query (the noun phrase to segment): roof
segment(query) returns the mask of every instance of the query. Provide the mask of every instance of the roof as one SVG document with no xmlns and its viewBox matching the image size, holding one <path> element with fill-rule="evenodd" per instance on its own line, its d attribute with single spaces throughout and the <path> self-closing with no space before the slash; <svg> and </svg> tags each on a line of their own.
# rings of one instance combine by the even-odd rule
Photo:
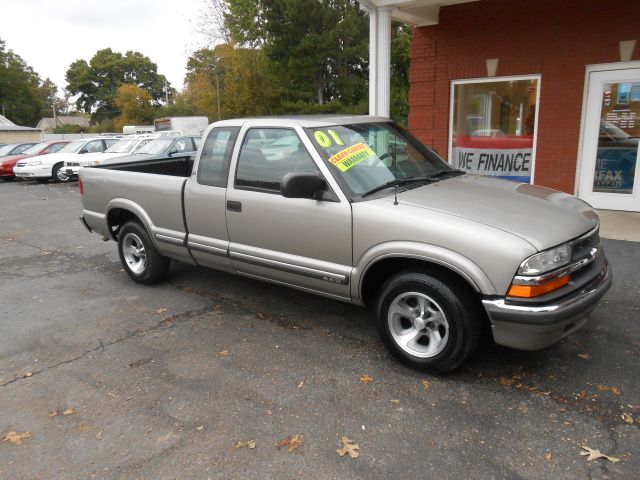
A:
<svg viewBox="0 0 640 480">
<path fill-rule="evenodd" d="M 325 114 L 321 115 L 290 115 L 276 116 L 254 117 L 240 118 L 220 121 L 214 123 L 217 125 L 241 125 L 248 122 L 257 124 L 262 123 L 266 126 L 278 126 L 295 124 L 304 127 L 336 126 L 340 125 L 362 123 L 368 123 L 389 122 L 389 118 L 363 115 L 350 115 Z"/>
<path fill-rule="evenodd" d="M 85 128 L 90 128 L 90 120 L 86 118 L 78 116 L 58 116 L 56 125 L 56 120 L 52 117 L 45 117 L 41 119 L 38 123 L 37 127 L 44 130 L 50 129 L 52 130 L 56 128 L 56 126 L 69 125 L 78 125 Z"/>
<path fill-rule="evenodd" d="M 392 18 L 397 21 L 417 26 L 422 26 L 435 25 L 439 23 L 439 14 L 440 8 L 445 6 L 463 3 L 467 3 L 480 0 L 358 0 L 362 7 L 366 9 L 374 7 L 390 9 Z"/>
<path fill-rule="evenodd" d="M 27 127 L 17 125 L 2 115 L 0 115 L 0 131 L 37 131 L 41 130 L 37 128 Z"/>
</svg>

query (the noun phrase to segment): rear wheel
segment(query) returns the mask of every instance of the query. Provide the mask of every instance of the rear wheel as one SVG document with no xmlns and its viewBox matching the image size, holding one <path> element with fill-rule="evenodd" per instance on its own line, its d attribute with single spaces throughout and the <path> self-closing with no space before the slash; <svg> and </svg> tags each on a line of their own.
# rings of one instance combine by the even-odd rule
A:
<svg viewBox="0 0 640 480">
<path fill-rule="evenodd" d="M 53 168 L 52 172 L 52 176 L 55 181 L 59 183 L 66 183 L 70 181 L 71 179 L 72 178 L 63 171 L 64 164 L 62 163 L 57 163 Z"/>
<path fill-rule="evenodd" d="M 471 294 L 460 285 L 439 279 L 425 273 L 414 271 L 405 271 L 394 276 L 383 286 L 377 305 L 377 327 L 382 340 L 392 354 L 408 366 L 433 373 L 444 373 L 449 372 L 460 366 L 477 348 L 481 327 L 481 318 L 477 303 Z"/>
<path fill-rule="evenodd" d="M 165 277 L 169 267 L 169 259 L 161 255 L 154 246 L 145 228 L 138 221 L 128 221 L 121 229 L 118 236 L 118 248 L 121 261 L 124 269 L 131 278 L 135 281 L 142 284 L 152 284 L 157 283 Z"/>
</svg>

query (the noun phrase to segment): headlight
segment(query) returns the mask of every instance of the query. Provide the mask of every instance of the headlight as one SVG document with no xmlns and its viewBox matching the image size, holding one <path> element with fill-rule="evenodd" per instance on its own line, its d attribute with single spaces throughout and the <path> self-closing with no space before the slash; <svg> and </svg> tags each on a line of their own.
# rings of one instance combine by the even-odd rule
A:
<svg viewBox="0 0 640 480">
<path fill-rule="evenodd" d="M 30 161 L 29 163 L 28 161 L 28 166 L 35 166 L 40 165 L 43 163 L 40 161 Z"/>
<path fill-rule="evenodd" d="M 83 166 L 94 166 L 99 164 L 100 162 L 101 161 L 93 160 L 95 161 L 90 161 L 86 162 Z"/>
<path fill-rule="evenodd" d="M 518 269 L 518 275 L 539 275 L 556 269 L 566 265 L 571 261 L 571 247 L 570 243 L 566 243 L 559 246 L 532 256 L 525 260 Z"/>
</svg>

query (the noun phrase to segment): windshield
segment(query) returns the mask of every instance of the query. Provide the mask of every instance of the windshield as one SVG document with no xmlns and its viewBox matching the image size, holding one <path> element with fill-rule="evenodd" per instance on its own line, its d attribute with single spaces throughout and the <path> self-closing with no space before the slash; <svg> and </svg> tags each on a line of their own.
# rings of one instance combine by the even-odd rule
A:
<svg viewBox="0 0 640 480">
<path fill-rule="evenodd" d="M 73 141 L 68 144 L 58 151 L 58 153 L 77 153 L 86 142 L 85 140 L 81 140 L 77 141 Z"/>
<path fill-rule="evenodd" d="M 136 154 L 140 153 L 149 154 L 157 154 L 162 152 L 173 144 L 176 138 L 159 138 L 151 141 L 142 147 L 135 151 Z"/>
<path fill-rule="evenodd" d="M 16 146 L 13 144 L 9 144 L 2 147 L 0 149 L 0 156 L 5 156 Z"/>
<path fill-rule="evenodd" d="M 426 177 L 445 171 L 452 171 L 451 167 L 436 154 L 423 145 L 407 132 L 390 123 L 368 123 L 306 129 L 316 148 L 342 186 L 347 188 L 352 195 L 360 196 L 389 182 L 415 177 Z"/>
<path fill-rule="evenodd" d="M 38 153 L 49 145 L 49 143 L 47 142 L 42 142 L 33 146 L 22 152 L 23 155 L 34 155 Z"/>
<path fill-rule="evenodd" d="M 113 144 L 112 146 L 105 150 L 105 153 L 128 153 L 132 151 L 136 146 L 140 140 L 134 139 L 122 139 Z"/>
</svg>

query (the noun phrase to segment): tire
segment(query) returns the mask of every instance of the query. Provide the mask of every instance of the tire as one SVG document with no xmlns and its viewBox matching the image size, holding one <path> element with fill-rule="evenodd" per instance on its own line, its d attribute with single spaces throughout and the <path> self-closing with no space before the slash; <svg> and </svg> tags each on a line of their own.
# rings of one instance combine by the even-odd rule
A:
<svg viewBox="0 0 640 480">
<path fill-rule="evenodd" d="M 168 270 L 170 261 L 159 253 L 156 249 L 146 229 L 137 221 L 128 221 L 120 230 L 118 237 L 118 250 L 122 265 L 127 274 L 137 283 L 148 285 L 154 284 L 160 282 L 165 276 Z"/>
<path fill-rule="evenodd" d="M 55 182 L 60 183 L 66 183 L 70 181 L 71 180 L 71 176 L 69 176 L 65 173 L 62 170 L 62 169 L 64 165 L 63 163 L 59 163 L 55 165 L 54 166 L 52 170 L 52 176 Z"/>
<path fill-rule="evenodd" d="M 472 355 L 477 348 L 482 327 L 482 319 L 477 302 L 469 291 L 461 285 L 444 279 L 439 279 L 426 273 L 417 271 L 404 271 L 390 278 L 381 289 L 376 308 L 376 324 L 381 339 L 390 352 L 407 366 L 431 373 L 441 374 L 453 371 Z"/>
</svg>

